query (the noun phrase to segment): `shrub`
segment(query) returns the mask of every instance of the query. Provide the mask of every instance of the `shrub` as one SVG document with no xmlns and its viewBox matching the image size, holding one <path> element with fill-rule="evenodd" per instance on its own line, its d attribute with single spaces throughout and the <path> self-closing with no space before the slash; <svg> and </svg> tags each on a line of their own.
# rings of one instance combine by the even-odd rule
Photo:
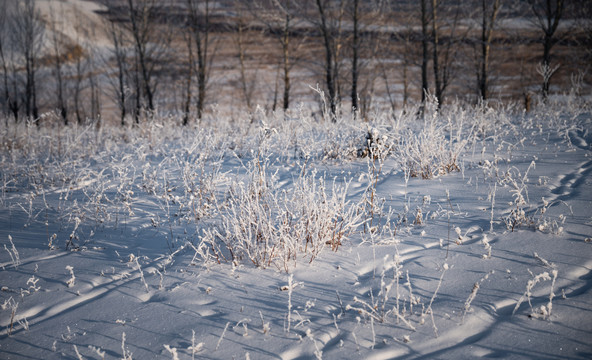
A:
<svg viewBox="0 0 592 360">
<path fill-rule="evenodd" d="M 299 257 L 307 258 L 311 262 L 326 248 L 337 251 L 349 234 L 362 224 L 355 206 L 346 202 L 347 184 L 341 186 L 334 182 L 329 189 L 324 177 L 317 177 L 314 172 L 309 175 L 303 174 L 289 189 L 281 189 L 278 185 L 276 177 L 267 173 L 267 164 L 256 159 L 249 163 L 247 183 L 235 183 L 230 190 L 227 210 L 222 213 L 220 226 L 206 230 L 200 247 L 209 249 L 209 255 L 219 260 L 229 260 L 233 262 L 250 261 L 257 267 L 266 268 L 273 265 L 288 272 L 292 261 L 295 265 Z"/>
</svg>

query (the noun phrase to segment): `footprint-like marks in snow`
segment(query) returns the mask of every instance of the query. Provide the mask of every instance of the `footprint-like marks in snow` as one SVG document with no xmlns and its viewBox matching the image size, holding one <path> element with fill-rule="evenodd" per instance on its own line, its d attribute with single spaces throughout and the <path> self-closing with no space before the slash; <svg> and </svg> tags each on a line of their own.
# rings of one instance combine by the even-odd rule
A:
<svg viewBox="0 0 592 360">
<path fill-rule="evenodd" d="M 563 176 L 560 180 L 559 186 L 551 190 L 552 195 L 553 193 L 557 197 L 553 200 L 567 200 L 572 197 L 576 197 L 579 193 L 579 189 L 586 181 L 592 173 L 592 161 L 588 161 L 580 166 L 576 171 Z"/>
</svg>

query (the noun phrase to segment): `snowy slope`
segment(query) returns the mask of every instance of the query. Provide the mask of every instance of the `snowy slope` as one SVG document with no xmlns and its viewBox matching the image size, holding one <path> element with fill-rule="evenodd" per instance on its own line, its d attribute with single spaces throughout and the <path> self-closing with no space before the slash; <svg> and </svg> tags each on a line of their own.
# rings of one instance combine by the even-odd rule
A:
<svg viewBox="0 0 592 360">
<path fill-rule="evenodd" d="M 2 127 L 0 234 L 0 306 L 0 359 L 122 358 L 291 359 L 315 358 L 335 359 L 450 358 L 500 357 L 553 359 L 592 357 L 592 306 L 592 166 L 589 103 L 576 108 L 554 103 L 527 115 L 515 110 L 470 109 L 455 107 L 421 121 L 413 117 L 377 118 L 370 124 L 317 122 L 304 115 L 286 121 L 273 115 L 257 125 L 230 123 L 205 124 L 199 129 L 182 129 L 157 120 L 138 129 L 50 128 L 34 129 L 22 125 Z M 255 267 L 255 250 L 267 256 Z"/>
</svg>

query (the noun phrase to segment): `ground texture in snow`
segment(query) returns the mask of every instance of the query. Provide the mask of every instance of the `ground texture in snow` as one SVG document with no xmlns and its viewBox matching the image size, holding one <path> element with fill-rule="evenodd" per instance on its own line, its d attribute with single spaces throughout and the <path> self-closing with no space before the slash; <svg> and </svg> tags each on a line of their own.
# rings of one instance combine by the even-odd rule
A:
<svg viewBox="0 0 592 360">
<path fill-rule="evenodd" d="M 200 129 L 179 129 L 159 119 L 135 129 L 43 128 L 10 125 L 2 128 L 0 232 L 0 359 L 121 358 L 173 358 L 330 359 L 455 358 L 500 357 L 552 359 L 592 357 L 592 199 L 591 114 L 587 105 L 553 105 L 525 114 L 508 110 L 454 108 L 420 121 L 414 117 L 378 118 L 369 124 L 317 122 L 303 115 L 289 119 L 269 117 L 259 123 L 204 123 Z"/>
</svg>

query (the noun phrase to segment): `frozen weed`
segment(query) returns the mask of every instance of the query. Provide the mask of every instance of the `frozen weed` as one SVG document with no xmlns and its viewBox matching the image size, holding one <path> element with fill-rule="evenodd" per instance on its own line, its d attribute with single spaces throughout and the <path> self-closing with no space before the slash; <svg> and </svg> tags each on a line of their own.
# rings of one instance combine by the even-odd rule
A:
<svg viewBox="0 0 592 360">
<path fill-rule="evenodd" d="M 460 170 L 458 163 L 459 157 L 467 145 L 467 141 L 463 139 L 462 123 L 457 124 L 453 124 L 449 117 L 449 121 L 447 125 L 438 125 L 435 119 L 425 119 L 424 126 L 417 132 L 410 129 L 400 135 L 400 140 L 394 150 L 400 160 L 402 169 L 407 169 L 411 177 L 419 177 L 423 179 L 429 179 L 443 175 L 451 172 Z M 453 137 L 451 134 L 453 125 L 458 126 L 457 131 L 457 136 Z M 451 135 L 446 135 L 448 129 Z"/>
<path fill-rule="evenodd" d="M 290 274 L 288 278 L 288 303 L 287 322 L 287 326 L 285 330 L 285 331 L 289 333 L 290 331 L 291 323 L 292 303 L 292 296 L 293 286 L 293 274 Z"/>
<path fill-rule="evenodd" d="M 76 345 L 73 345 L 74 350 L 77 358 L 79 360 L 84 360 L 84 359 L 80 353 Z"/>
<path fill-rule="evenodd" d="M 19 303 L 15 301 L 11 296 L 8 300 L 5 300 L 4 304 L 1 305 L 2 310 L 6 310 L 6 309 L 10 308 L 10 314 L 11 312 L 9 324 L 7 327 L 7 332 L 8 336 L 11 336 L 14 326 L 16 313 L 18 308 Z"/>
<path fill-rule="evenodd" d="M 385 199 L 380 199 L 377 194 L 377 187 L 379 178 L 382 173 L 383 163 L 389 151 L 391 146 L 388 142 L 388 138 L 385 134 L 381 137 L 369 129 L 368 132 L 366 148 L 363 156 L 367 156 L 367 172 L 368 184 L 361 201 L 366 220 L 364 224 L 364 228 L 374 232 L 374 218 L 377 213 L 379 216 L 382 211 L 382 205 Z M 374 139 L 379 136 L 378 140 Z"/>
<path fill-rule="evenodd" d="M 270 323 L 264 321 L 263 315 L 261 311 L 259 311 L 260 316 L 262 325 L 262 333 L 265 335 L 269 333 L 271 328 L 270 327 Z"/>
<path fill-rule="evenodd" d="M 13 265 L 16 270 L 20 264 L 20 257 L 18 251 L 15 246 L 11 235 L 8 235 L 8 239 L 11 245 L 11 246 L 10 250 L 4 243 L 4 248 L 9 255 L 11 259 Z"/>
<path fill-rule="evenodd" d="M 537 252 L 533 252 L 533 257 L 537 260 L 544 266 L 551 269 L 555 269 L 558 267 L 553 263 L 551 263 L 545 259 L 539 256 Z"/>
<path fill-rule="evenodd" d="M 122 352 L 122 360 L 132 360 L 132 354 L 128 349 L 126 346 L 125 341 L 126 343 L 126 336 L 125 332 L 122 332 L 121 348 Z"/>
<path fill-rule="evenodd" d="M 288 272 L 291 264 L 296 262 L 300 255 L 308 258 L 310 263 L 327 247 L 336 252 L 349 234 L 357 229 L 361 222 L 355 206 L 351 205 L 346 201 L 347 186 L 338 186 L 335 182 L 329 189 L 323 176 L 317 178 L 314 172 L 310 175 L 302 175 L 289 189 L 279 189 L 275 175 L 268 173 L 266 163 L 254 159 L 248 169 L 249 180 L 247 184 L 235 183 L 231 190 L 226 211 L 221 214 L 222 223 L 220 228 L 211 228 L 204 232 L 201 249 L 208 249 L 217 260 L 226 259 L 236 262 L 247 260 L 257 267 L 266 268 L 273 265 Z"/>
<path fill-rule="evenodd" d="M 66 271 L 67 269 L 70 275 L 70 279 L 66 282 L 66 284 L 68 287 L 73 287 L 75 284 L 76 276 L 75 278 L 74 270 L 72 266 L 69 265 L 65 267 Z"/>
<path fill-rule="evenodd" d="M 90 345 L 87 348 L 96 354 L 102 360 L 106 359 L 105 358 L 106 352 L 100 348 Z"/>
<path fill-rule="evenodd" d="M 483 255 L 482 256 L 483 259 L 489 259 L 491 258 L 492 248 L 488 238 L 487 235 L 484 234 L 482 239 L 481 241 L 484 246 L 485 250 L 487 253 Z"/>
<path fill-rule="evenodd" d="M 227 322 L 221 335 L 219 339 L 215 348 L 217 351 L 220 346 L 225 335 L 229 325 L 230 325 L 230 322 Z"/>
<path fill-rule="evenodd" d="M 177 354 L 177 349 L 167 344 L 163 344 L 164 348 L 171 354 L 172 358 L 172 360 L 179 360 L 178 353 Z"/>
<path fill-rule="evenodd" d="M 391 265 L 393 269 L 393 275 L 391 279 L 386 279 L 386 272 L 389 267 L 387 262 L 388 254 L 384 259 L 384 264 L 380 279 L 380 289 L 376 297 L 370 289 L 370 299 L 369 301 L 355 297 L 353 300 L 355 305 L 348 304 L 345 310 L 352 310 L 363 316 L 382 323 L 386 322 L 389 315 L 393 314 L 398 322 L 401 321 L 412 330 L 416 329 L 405 316 L 400 307 L 401 294 L 401 290 L 399 286 L 399 280 L 402 275 L 402 266 L 398 255 L 394 255 Z M 388 304 L 393 286 L 395 293 L 395 301 L 391 308 Z M 410 303 L 416 300 L 412 294 L 409 280 L 406 284 L 409 290 Z"/>
<path fill-rule="evenodd" d="M 26 318 L 22 318 L 22 319 L 17 320 L 18 324 L 27 332 L 29 332 L 29 324 Z"/>
<path fill-rule="evenodd" d="M 442 268 L 441 276 L 440 277 L 436 288 L 431 298 L 428 307 L 424 310 L 426 311 L 422 311 L 422 319 L 426 314 L 430 314 L 433 329 L 435 337 L 437 338 L 438 336 L 438 330 L 436 326 L 434 317 L 433 312 L 432 305 L 442 284 L 444 275 L 449 268 L 449 264 L 445 263 Z"/>
<path fill-rule="evenodd" d="M 542 263 L 546 267 L 551 268 L 551 274 L 546 271 L 535 275 L 529 270 L 528 270 L 532 278 L 527 283 L 525 292 L 518 301 L 512 313 L 514 315 L 524 300 L 527 299 L 531 312 L 528 316 L 535 318 L 540 318 L 549 319 L 552 312 L 552 301 L 555 295 L 554 292 L 555 283 L 558 275 L 558 271 L 555 265 L 542 258 L 536 253 L 534 253 L 534 257 Z M 549 300 L 546 306 L 542 305 L 538 308 L 534 309 L 531 300 L 532 294 L 532 290 L 536 285 L 538 283 L 543 281 L 551 281 L 551 287 L 549 295 Z"/>
<path fill-rule="evenodd" d="M 560 214 L 556 216 L 553 216 L 547 213 L 548 210 L 557 204 L 565 205 L 569 211 L 572 216 L 573 212 L 570 206 L 565 202 L 560 200 L 549 203 L 543 196 L 542 201 L 543 205 L 536 210 L 534 217 L 534 225 L 537 230 L 541 232 L 548 233 L 556 235 L 560 235 L 564 230 L 564 226 L 566 219 L 565 214 Z"/>
<path fill-rule="evenodd" d="M 134 257 L 135 263 L 137 267 L 138 273 L 139 271 L 141 281 L 147 293 L 149 293 L 149 287 L 145 279 L 144 274 L 144 273 L 139 262 L 138 257 Z"/>
<path fill-rule="evenodd" d="M 0 310 L 10 310 L 10 318 L 8 323 L 6 332 L 8 336 L 11 336 L 16 324 L 21 325 L 22 329 L 28 332 L 29 330 L 29 324 L 26 318 L 22 317 L 17 319 L 17 311 L 19 306 L 19 302 L 18 302 L 11 296 L 0 305 Z"/>
<path fill-rule="evenodd" d="M 480 288 L 482 283 L 489 278 L 490 275 L 494 273 L 494 271 L 492 270 L 482 278 L 478 281 L 474 283 L 473 287 L 469 296 L 465 302 L 463 310 L 462 320 L 461 323 L 464 323 L 464 320 L 467 313 L 471 308 L 471 304 L 475 298 Z"/>
<path fill-rule="evenodd" d="M 527 190 L 528 175 L 529 171 L 536 166 L 535 162 L 533 160 L 523 176 L 517 168 L 513 167 L 506 172 L 503 180 L 504 184 L 508 184 L 510 187 L 510 193 L 512 194 L 513 200 L 510 204 L 511 208 L 510 212 L 507 216 L 503 217 L 503 220 L 506 225 L 507 229 L 513 232 L 516 228 L 524 225 L 528 226 L 533 224 L 533 220 L 526 215 L 525 207 L 528 206 L 528 188 Z"/>
<path fill-rule="evenodd" d="M 34 291 L 32 292 L 36 292 L 40 290 L 41 289 L 40 286 L 37 286 L 37 282 L 40 280 L 34 276 L 32 276 L 32 277 L 28 279 L 26 284 L 29 286 L 28 289 L 29 292 Z"/>
<path fill-rule="evenodd" d="M 307 329 L 305 333 L 307 338 L 311 340 L 312 341 L 315 348 L 314 354 L 316 359 L 318 360 L 322 360 L 322 356 L 323 352 L 322 351 L 319 347 L 317 341 L 315 340 L 311 330 L 309 329 Z"/>
<path fill-rule="evenodd" d="M 384 161 L 390 153 L 395 143 L 388 132 L 384 129 L 368 126 L 366 131 L 365 142 L 362 147 L 358 152 L 358 157 L 365 157 L 377 160 Z"/>
<path fill-rule="evenodd" d="M 82 222 L 81 218 L 75 215 L 74 220 L 74 227 L 66 243 L 66 250 L 69 250 L 71 247 L 73 251 L 78 249 L 78 245 L 76 245 L 75 240 L 78 240 L 77 230 Z"/>
<path fill-rule="evenodd" d="M 187 348 L 191 352 L 192 358 L 192 360 L 196 359 L 195 358 L 195 354 L 202 350 L 204 346 L 203 342 L 197 343 L 196 344 L 195 332 L 193 329 L 192 331 L 191 346 Z"/>
<path fill-rule="evenodd" d="M 497 189 L 497 182 L 496 182 L 493 189 L 489 192 L 488 196 L 488 200 L 492 201 L 491 202 L 490 221 L 490 233 L 493 232 L 494 220 L 494 214 L 495 200 Z"/>
</svg>

